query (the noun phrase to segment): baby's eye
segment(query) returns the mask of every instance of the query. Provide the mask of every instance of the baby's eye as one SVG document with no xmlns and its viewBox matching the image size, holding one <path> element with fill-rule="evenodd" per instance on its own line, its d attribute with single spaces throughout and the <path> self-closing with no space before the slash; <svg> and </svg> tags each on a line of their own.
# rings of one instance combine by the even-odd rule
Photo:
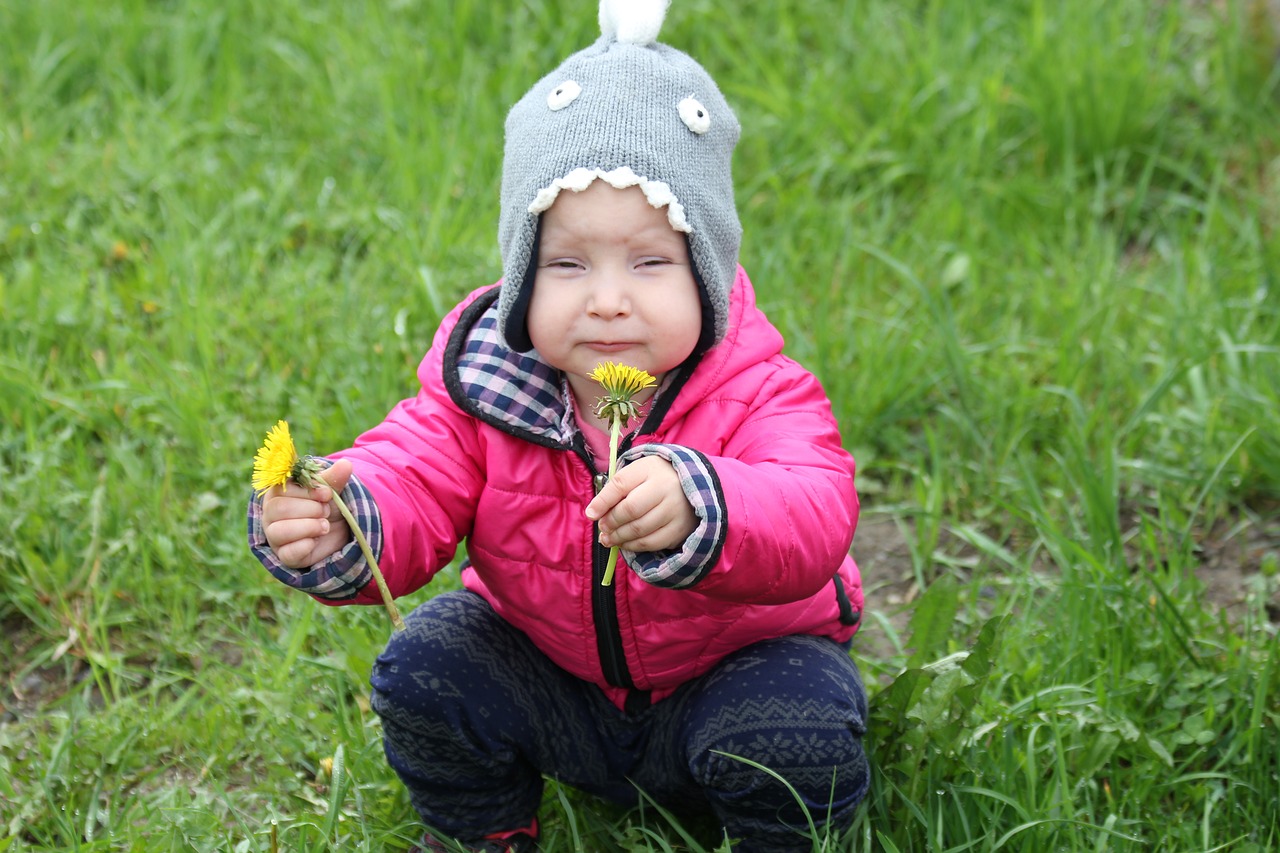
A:
<svg viewBox="0 0 1280 853">
<path fill-rule="evenodd" d="M 700 102 L 690 95 L 678 104 L 678 111 L 681 119 L 691 131 L 699 135 L 704 134 L 710 129 L 711 120 L 709 112 Z"/>
<path fill-rule="evenodd" d="M 570 105 L 581 93 L 581 86 L 573 80 L 566 80 L 558 85 L 548 94 L 547 101 L 548 107 L 553 111 L 558 111 Z"/>
</svg>

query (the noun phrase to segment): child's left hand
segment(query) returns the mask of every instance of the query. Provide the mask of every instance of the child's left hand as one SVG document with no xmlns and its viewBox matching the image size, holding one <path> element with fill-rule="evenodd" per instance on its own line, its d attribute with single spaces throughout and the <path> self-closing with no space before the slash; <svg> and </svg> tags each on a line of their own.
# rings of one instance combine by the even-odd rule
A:
<svg viewBox="0 0 1280 853">
<path fill-rule="evenodd" d="M 697 518 L 681 487 L 678 475 L 670 463 L 658 456 L 646 456 L 620 469 L 587 506 L 585 512 L 588 518 L 599 522 L 600 542 L 605 547 L 616 547 L 634 552 L 649 552 L 680 547 L 697 526 Z"/>
</svg>

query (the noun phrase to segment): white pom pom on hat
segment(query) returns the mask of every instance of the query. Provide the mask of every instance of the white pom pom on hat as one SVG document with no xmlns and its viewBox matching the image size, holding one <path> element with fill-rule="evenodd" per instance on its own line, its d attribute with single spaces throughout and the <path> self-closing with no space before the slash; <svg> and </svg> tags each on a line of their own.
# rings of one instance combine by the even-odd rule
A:
<svg viewBox="0 0 1280 853">
<path fill-rule="evenodd" d="M 647 45 L 656 41 L 671 0 L 600 0 L 599 21 L 602 34 L 623 44 Z"/>
</svg>

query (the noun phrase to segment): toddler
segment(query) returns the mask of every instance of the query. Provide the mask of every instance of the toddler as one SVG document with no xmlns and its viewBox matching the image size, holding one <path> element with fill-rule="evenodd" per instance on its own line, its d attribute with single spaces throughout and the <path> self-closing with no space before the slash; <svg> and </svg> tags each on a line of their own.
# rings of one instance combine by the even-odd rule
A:
<svg viewBox="0 0 1280 853">
<path fill-rule="evenodd" d="M 505 273 L 499 283 L 471 293 L 444 319 L 419 369 L 420 389 L 331 461 L 324 488 L 275 487 L 250 505 L 250 548 L 276 578 L 329 604 L 381 602 L 349 527 L 327 501 L 337 488 L 352 507 L 394 594 L 406 595 L 426 585 L 465 541 L 464 589 L 435 595 L 410 613 L 374 666 L 372 703 L 383 724 L 386 755 L 428 829 L 427 849 L 442 849 L 447 836 L 474 850 L 535 850 L 544 776 L 619 804 L 636 804 L 641 792 L 666 807 L 712 814 L 741 851 L 809 850 L 808 821 L 835 831 L 848 827 L 870 779 L 862 744 L 867 698 L 848 646 L 862 612 L 861 580 L 848 552 L 858 516 L 853 471 L 823 390 L 813 375 L 782 354 L 783 338 L 756 305 L 751 282 L 738 263 L 740 234 L 729 164 L 740 126 L 711 77 L 689 56 L 656 41 L 666 2 L 602 2 L 601 38 L 534 85 L 507 118 L 499 231 Z M 588 375 L 605 361 L 629 365 L 655 376 L 622 443 L 618 472 L 608 479 L 609 427 L 594 411 L 603 389 Z M 623 555 L 612 585 L 601 583 L 613 545 Z"/>
</svg>

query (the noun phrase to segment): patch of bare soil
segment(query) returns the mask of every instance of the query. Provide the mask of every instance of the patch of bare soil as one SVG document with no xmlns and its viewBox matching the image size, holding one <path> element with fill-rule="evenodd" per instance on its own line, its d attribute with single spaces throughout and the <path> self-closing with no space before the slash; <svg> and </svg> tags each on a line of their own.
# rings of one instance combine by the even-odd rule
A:
<svg viewBox="0 0 1280 853">
<path fill-rule="evenodd" d="M 0 674 L 0 725 L 11 723 L 34 716 L 71 690 L 77 689 L 92 676 L 91 667 L 78 657 L 68 655 L 46 665 Z M 101 695 L 96 685 L 89 685 L 89 698 L 91 706 L 99 707 L 103 704 Z"/>
<path fill-rule="evenodd" d="M 896 650 L 881 620 L 888 623 L 892 631 L 902 635 L 910 619 L 910 603 L 918 592 L 912 569 L 911 552 L 899 522 L 884 516 L 864 517 L 859 522 L 851 550 L 862 576 L 866 611 L 875 611 L 879 618 L 870 618 L 865 614 L 855 642 L 855 655 L 868 660 L 882 660 L 892 655 Z"/>
<path fill-rule="evenodd" d="M 909 519 L 865 514 L 859 522 L 851 550 L 861 573 L 868 616 L 864 619 L 854 646 L 855 655 L 866 662 L 885 661 L 898 651 L 890 634 L 896 634 L 900 641 L 909 641 L 908 628 L 915 601 L 922 592 L 914 573 L 908 537 L 915 537 L 914 523 Z M 943 529 L 940 533 L 936 554 L 942 555 L 946 562 L 946 571 L 959 572 L 962 580 L 967 573 L 964 568 L 979 565 L 982 557 L 969 543 Z M 996 592 L 985 585 L 975 593 L 984 598 L 994 596 Z M 941 562 L 929 568 L 930 580 L 944 570 Z M 880 680 L 887 682 L 892 680 L 892 674 L 884 673 Z"/>
<path fill-rule="evenodd" d="M 1250 596 L 1265 596 L 1263 604 L 1269 623 L 1280 626 L 1280 549 L 1280 510 L 1273 510 L 1268 516 L 1247 518 L 1231 522 L 1219 522 L 1197 541 L 1202 559 L 1196 575 L 1204 586 L 1204 595 L 1207 602 L 1226 612 L 1231 621 L 1238 622 L 1243 618 Z"/>
</svg>

